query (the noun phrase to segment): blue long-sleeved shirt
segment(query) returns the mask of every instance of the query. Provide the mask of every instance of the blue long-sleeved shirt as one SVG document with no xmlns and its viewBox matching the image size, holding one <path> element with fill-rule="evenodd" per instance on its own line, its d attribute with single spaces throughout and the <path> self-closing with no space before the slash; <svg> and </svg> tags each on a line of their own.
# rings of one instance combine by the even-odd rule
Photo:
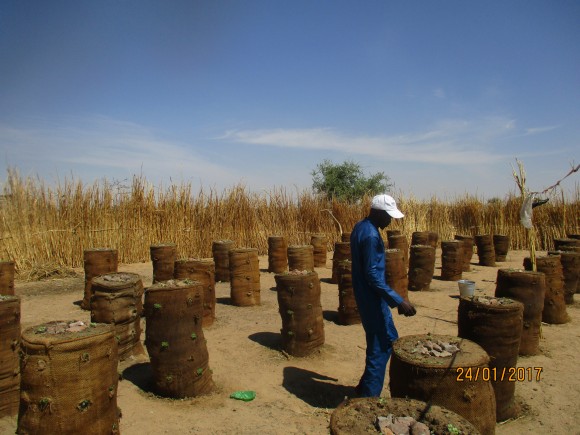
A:
<svg viewBox="0 0 580 435">
<path fill-rule="evenodd" d="M 352 271 L 353 289 L 361 318 L 365 327 L 375 325 L 383 322 L 386 316 L 391 316 L 389 307 L 395 307 L 401 304 L 403 300 L 385 281 L 385 247 L 378 230 L 369 219 L 365 218 L 357 223 L 353 229 L 350 238 L 352 262 Z"/>
</svg>

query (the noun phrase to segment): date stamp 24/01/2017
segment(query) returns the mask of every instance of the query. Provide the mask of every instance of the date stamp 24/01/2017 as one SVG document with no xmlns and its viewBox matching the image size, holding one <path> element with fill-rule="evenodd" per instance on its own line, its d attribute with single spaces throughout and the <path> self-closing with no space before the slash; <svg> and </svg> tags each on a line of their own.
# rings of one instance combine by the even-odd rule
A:
<svg viewBox="0 0 580 435">
<path fill-rule="evenodd" d="M 530 382 L 534 381 L 539 382 L 541 379 L 541 374 L 544 367 L 506 367 L 502 368 L 476 367 L 456 367 L 456 382 L 463 382 L 487 381 L 498 382 L 502 381 L 509 382 Z"/>
</svg>

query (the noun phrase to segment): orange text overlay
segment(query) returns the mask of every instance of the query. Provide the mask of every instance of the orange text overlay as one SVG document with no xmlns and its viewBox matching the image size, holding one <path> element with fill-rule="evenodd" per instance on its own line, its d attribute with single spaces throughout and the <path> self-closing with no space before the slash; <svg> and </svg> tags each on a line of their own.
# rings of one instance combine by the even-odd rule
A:
<svg viewBox="0 0 580 435">
<path fill-rule="evenodd" d="M 544 367 L 508 367 L 500 368 L 478 367 L 459 367 L 455 369 L 457 375 L 456 379 L 458 382 L 483 381 L 489 381 L 496 382 L 500 381 L 511 382 L 530 382 L 534 381 L 539 382 L 541 379 L 541 374 Z"/>
</svg>

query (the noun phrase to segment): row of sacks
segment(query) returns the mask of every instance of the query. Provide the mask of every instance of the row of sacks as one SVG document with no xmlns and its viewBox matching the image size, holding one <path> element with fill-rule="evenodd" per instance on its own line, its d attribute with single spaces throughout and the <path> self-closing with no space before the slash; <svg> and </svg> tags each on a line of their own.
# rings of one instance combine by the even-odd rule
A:
<svg viewBox="0 0 580 435">
<path fill-rule="evenodd" d="M 137 340 L 124 342 L 116 326 L 133 322 L 144 312 L 148 323 L 146 343 L 154 367 L 154 361 L 171 361 L 173 355 L 180 362 L 184 354 L 179 349 L 191 350 L 190 341 L 200 346 L 200 356 L 196 358 L 190 350 L 191 362 L 199 366 L 187 371 L 187 375 L 195 374 L 191 383 L 170 363 L 159 365 L 155 383 L 159 392 L 175 397 L 174 389 L 182 390 L 191 384 L 200 387 L 198 392 L 185 392 L 186 398 L 212 387 L 211 374 L 207 365 L 207 351 L 202 330 L 204 290 L 201 284 L 192 280 L 169 280 L 156 283 L 145 291 L 145 305 L 141 305 L 143 286 L 138 275 L 122 273 L 113 273 L 95 277 L 91 284 L 91 322 L 56 322 L 35 327 L 23 333 L 21 368 L 22 374 L 27 374 L 26 367 L 32 367 L 28 373 L 41 373 L 57 379 L 46 362 L 58 361 L 58 368 L 78 366 L 85 376 L 96 368 L 89 369 L 92 363 L 104 359 L 117 361 L 121 342 L 127 346 L 126 351 L 138 352 L 140 329 L 129 332 L 127 336 Z M 318 277 L 315 272 L 301 271 L 276 275 L 279 307 L 283 322 L 282 337 L 285 349 L 290 353 L 299 356 L 308 354 L 324 342 Z M 22 422 L 38 420 L 45 412 L 52 414 L 64 398 L 57 390 L 56 386 L 52 384 L 53 391 L 36 393 L 23 390 L 20 409 L 28 413 L 21 418 Z M 83 338 L 108 335 L 100 330 L 101 322 L 112 324 L 113 341 L 102 354 L 92 354 L 74 338 L 74 333 Z M 541 285 L 528 295 L 538 299 L 534 305 L 535 310 L 544 303 L 546 273 L 540 272 L 523 274 L 532 279 L 532 283 L 506 286 L 515 294 L 507 294 L 515 299 L 527 297 L 516 293 L 544 281 L 544 292 L 539 291 Z M 99 398 L 72 396 L 75 401 L 75 408 L 84 416 Z M 72 363 L 50 356 L 42 357 L 46 349 L 73 354 Z M 501 296 L 500 283 L 504 283 L 503 275 L 511 276 L 518 271 L 500 270 L 498 274 L 498 288 L 495 296 Z M 116 391 L 116 384 L 107 386 L 109 402 Z M 538 325 L 527 332 L 533 334 L 539 330 L 539 321 L 530 322 L 528 318 L 526 324 Z M 118 414 L 112 413 L 117 420 L 110 423 L 113 430 L 118 423 Z M 64 338 L 64 343 L 70 351 L 64 351 L 59 347 Z M 148 337 L 156 331 L 160 331 L 159 336 Z M 195 307 L 196 314 L 184 307 Z M 186 325 L 183 331 L 175 325 Z M 162 327 L 152 326 L 157 320 Z M 99 312 L 108 318 L 98 318 Z M 195 332 L 195 325 L 199 326 L 199 332 Z M 182 347 L 183 339 L 188 343 Z M 194 321 L 194 327 L 187 324 Z M 184 317 L 179 315 L 181 309 Z"/>
</svg>

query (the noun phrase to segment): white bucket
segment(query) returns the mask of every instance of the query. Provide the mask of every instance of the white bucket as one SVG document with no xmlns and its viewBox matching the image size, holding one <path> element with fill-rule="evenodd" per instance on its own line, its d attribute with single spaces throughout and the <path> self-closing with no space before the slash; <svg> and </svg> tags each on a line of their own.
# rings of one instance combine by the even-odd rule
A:
<svg viewBox="0 0 580 435">
<path fill-rule="evenodd" d="M 463 279 L 458 281 L 458 287 L 459 285 L 460 296 L 465 297 L 470 297 L 474 296 L 475 286 L 475 282 L 470 280 Z"/>
</svg>

